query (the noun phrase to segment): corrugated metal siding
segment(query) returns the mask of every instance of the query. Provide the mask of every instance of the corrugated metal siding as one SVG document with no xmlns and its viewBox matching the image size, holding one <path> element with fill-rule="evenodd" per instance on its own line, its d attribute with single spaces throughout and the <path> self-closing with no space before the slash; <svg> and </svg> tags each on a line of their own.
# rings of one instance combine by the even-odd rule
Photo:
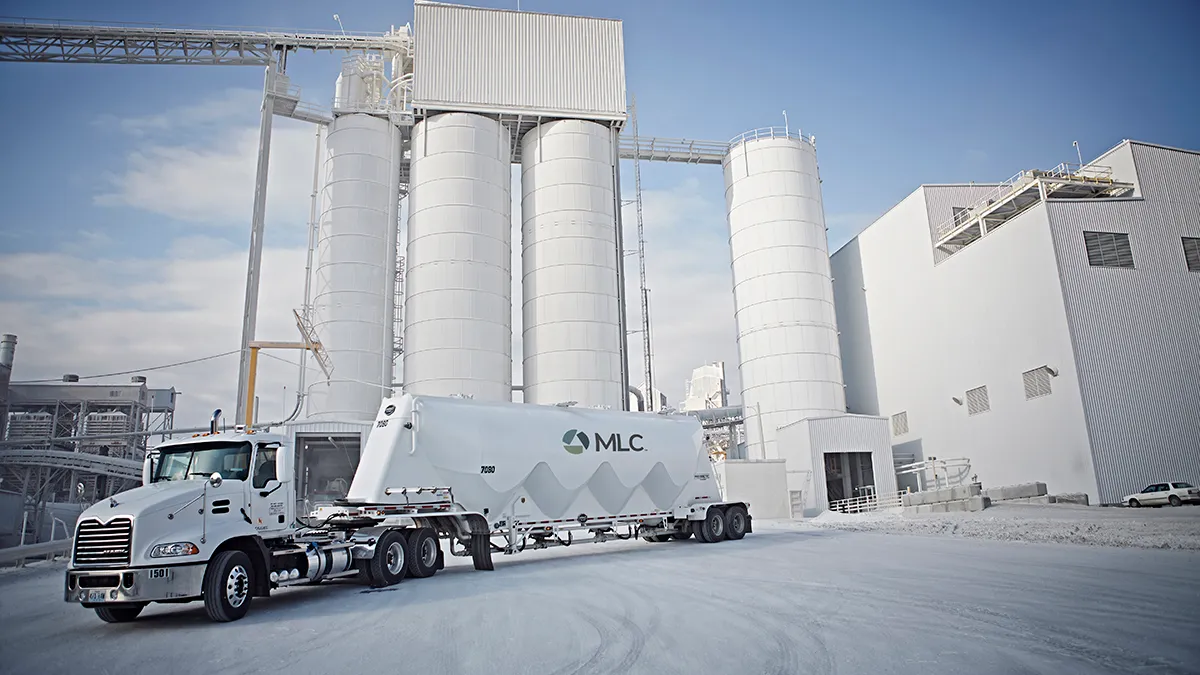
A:
<svg viewBox="0 0 1200 675">
<path fill-rule="evenodd" d="M 540 115 L 585 119 L 624 120 L 626 101 L 622 23 L 615 20 L 509 11 L 417 2 L 415 10 L 414 103 L 417 109 L 472 111 Z"/>
<path fill-rule="evenodd" d="M 1200 236 L 1200 155 L 1132 143 L 1144 201 L 1050 202 L 1048 208 L 1075 352 L 1101 502 L 1112 503 L 1154 481 L 1173 480 L 1200 481 L 1200 335 L 1200 274 L 1187 271 L 1181 237 Z M 1088 265 L 1083 230 L 1129 232 L 1135 269 L 1094 268 Z"/>
<path fill-rule="evenodd" d="M 812 456 L 813 473 L 812 488 L 815 501 L 807 501 L 818 510 L 828 509 L 828 496 L 824 473 L 823 454 L 830 453 L 870 452 L 872 456 L 872 466 L 877 494 L 892 493 L 896 491 L 896 476 L 893 461 L 889 422 L 888 418 L 869 416 L 847 415 L 835 417 L 814 419 L 805 421 L 809 433 Z"/>
</svg>

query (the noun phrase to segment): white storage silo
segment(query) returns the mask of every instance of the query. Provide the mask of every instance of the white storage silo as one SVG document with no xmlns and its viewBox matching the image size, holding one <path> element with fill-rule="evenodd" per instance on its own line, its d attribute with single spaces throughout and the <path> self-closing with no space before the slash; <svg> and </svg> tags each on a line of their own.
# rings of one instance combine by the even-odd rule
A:
<svg viewBox="0 0 1200 675">
<path fill-rule="evenodd" d="M 827 241 L 815 148 L 811 139 L 783 129 L 767 129 L 749 133 L 734 139 L 723 163 L 730 234 L 735 310 L 748 450 L 752 458 L 779 459 L 775 441 L 777 428 L 806 418 L 846 413 Z"/>
<path fill-rule="evenodd" d="M 393 287 L 396 262 L 401 132 L 387 120 L 364 114 L 335 116 L 327 134 L 322 193 L 323 206 L 317 244 L 318 261 L 314 273 L 313 324 L 334 368 L 329 382 L 318 376 L 309 386 L 308 416 L 312 419 L 373 419 L 383 397 L 390 394 L 392 381 Z"/>
<path fill-rule="evenodd" d="M 446 112 L 423 120 L 413 129 L 405 280 L 403 381 L 406 393 L 440 396 L 468 395 L 478 400 L 511 401 L 512 372 L 511 341 L 511 149 L 509 132 L 497 120 L 476 114 Z"/>
<path fill-rule="evenodd" d="M 547 122 L 527 132 L 522 141 L 523 391 L 524 401 L 541 405 L 572 401 L 581 406 L 606 406 L 621 410 L 626 396 L 621 374 L 622 342 L 619 301 L 613 133 L 607 126 L 577 119 Z"/>
</svg>

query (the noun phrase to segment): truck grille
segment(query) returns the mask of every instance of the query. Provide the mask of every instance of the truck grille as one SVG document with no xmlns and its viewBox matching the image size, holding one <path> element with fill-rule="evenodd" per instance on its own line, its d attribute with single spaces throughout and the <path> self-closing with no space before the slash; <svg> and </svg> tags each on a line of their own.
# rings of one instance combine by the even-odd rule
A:
<svg viewBox="0 0 1200 675">
<path fill-rule="evenodd" d="M 132 531 L 132 522 L 130 518 L 117 518 L 104 525 L 94 519 L 85 520 L 77 526 L 75 538 L 74 561 L 76 565 L 124 566 L 130 563 Z"/>
</svg>

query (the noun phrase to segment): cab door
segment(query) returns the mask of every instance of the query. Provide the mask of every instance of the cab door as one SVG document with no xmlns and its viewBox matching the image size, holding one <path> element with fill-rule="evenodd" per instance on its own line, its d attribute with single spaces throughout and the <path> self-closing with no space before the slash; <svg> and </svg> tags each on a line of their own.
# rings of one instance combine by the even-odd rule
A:
<svg viewBox="0 0 1200 675">
<path fill-rule="evenodd" d="M 267 535 L 291 529 L 294 521 L 294 501 L 288 476 L 280 476 L 278 468 L 282 454 L 287 450 L 278 443 L 256 443 L 250 476 L 248 482 L 249 496 L 248 501 L 251 524 L 260 535 Z"/>
</svg>

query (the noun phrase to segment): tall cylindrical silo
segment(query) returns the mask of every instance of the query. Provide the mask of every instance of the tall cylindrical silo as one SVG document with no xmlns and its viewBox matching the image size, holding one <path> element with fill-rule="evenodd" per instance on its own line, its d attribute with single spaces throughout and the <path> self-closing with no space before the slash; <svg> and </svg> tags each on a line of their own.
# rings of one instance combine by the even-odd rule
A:
<svg viewBox="0 0 1200 675">
<path fill-rule="evenodd" d="M 476 114 L 450 113 L 431 116 L 415 126 L 412 139 L 405 284 L 403 381 L 405 392 L 437 396 L 468 395 L 478 400 L 510 401 L 512 396 L 511 257 L 511 150 L 509 133 L 497 120 Z"/>
<path fill-rule="evenodd" d="M 806 418 L 846 413 L 826 232 L 815 148 L 811 139 L 783 129 L 766 129 L 735 138 L 723 163 L 730 237 L 736 323 L 748 450 L 752 458 L 780 458 L 775 442 L 777 428 Z"/>
<path fill-rule="evenodd" d="M 522 141 L 523 393 L 525 402 L 547 405 L 573 400 L 582 406 L 605 406 L 622 410 L 627 396 L 621 374 L 622 339 L 618 287 L 617 231 L 613 139 L 611 129 L 597 123 L 575 120 L 548 121 L 526 133 Z"/>
<path fill-rule="evenodd" d="M 308 416 L 313 419 L 373 419 L 383 396 L 391 394 L 393 329 L 393 288 L 396 265 L 401 132 L 387 120 L 361 113 L 336 116 L 327 131 L 322 193 L 323 207 L 317 243 L 318 260 L 314 273 L 313 325 L 334 367 L 329 382 L 317 375 L 309 386 Z"/>
</svg>

